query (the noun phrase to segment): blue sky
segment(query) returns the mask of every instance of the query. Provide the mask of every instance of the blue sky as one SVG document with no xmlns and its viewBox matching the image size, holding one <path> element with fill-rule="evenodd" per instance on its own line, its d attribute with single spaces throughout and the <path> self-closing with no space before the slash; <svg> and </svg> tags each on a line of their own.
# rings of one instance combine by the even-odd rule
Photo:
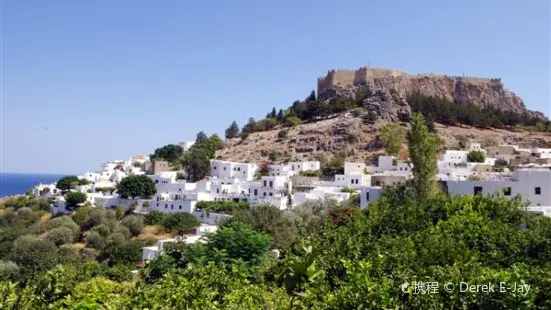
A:
<svg viewBox="0 0 551 310">
<path fill-rule="evenodd" d="M 31 1 L 1 0 L 3 4 L 3 67 L 1 171 L 8 172 L 78 173 L 98 169 L 100 163 L 112 159 L 125 159 L 137 153 L 151 153 L 158 146 L 194 139 L 198 131 L 222 134 L 234 119 L 242 126 L 249 117 L 262 118 L 272 107 L 285 108 L 296 99 L 304 99 L 316 85 L 316 78 L 332 68 L 355 68 L 366 65 L 394 68 L 412 72 L 437 72 L 453 75 L 501 77 L 505 85 L 523 98 L 528 108 L 551 114 L 549 95 L 550 81 L 550 9 L 548 0 L 382 1 L 238 1 Z"/>
</svg>

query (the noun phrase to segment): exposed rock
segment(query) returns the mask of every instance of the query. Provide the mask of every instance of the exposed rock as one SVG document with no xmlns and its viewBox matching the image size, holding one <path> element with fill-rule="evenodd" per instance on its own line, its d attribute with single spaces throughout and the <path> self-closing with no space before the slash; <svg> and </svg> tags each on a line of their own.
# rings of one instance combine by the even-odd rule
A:
<svg viewBox="0 0 551 310">
<path fill-rule="evenodd" d="M 381 91 L 386 93 L 395 92 L 401 97 L 406 97 L 408 93 L 420 92 L 425 95 L 441 97 L 456 102 L 470 102 L 482 107 L 490 106 L 519 113 L 526 112 L 541 119 L 547 119 L 542 113 L 528 110 L 521 98 L 511 91 L 505 88 L 500 79 L 494 78 L 456 77 L 436 74 L 410 74 L 394 70 L 362 68 L 354 71 L 341 70 L 337 71 L 331 70 L 327 76 L 318 78 L 318 99 L 327 100 L 337 95 L 344 96 L 350 98 L 355 98 L 358 91 L 367 87 L 373 92 Z"/>
<path fill-rule="evenodd" d="M 368 112 L 375 113 L 379 119 L 391 122 L 395 122 L 400 121 L 405 122 L 409 121 L 411 114 L 411 108 L 405 99 L 396 94 L 392 94 L 387 91 L 376 91 L 374 95 L 364 100 L 363 105 Z"/>
</svg>

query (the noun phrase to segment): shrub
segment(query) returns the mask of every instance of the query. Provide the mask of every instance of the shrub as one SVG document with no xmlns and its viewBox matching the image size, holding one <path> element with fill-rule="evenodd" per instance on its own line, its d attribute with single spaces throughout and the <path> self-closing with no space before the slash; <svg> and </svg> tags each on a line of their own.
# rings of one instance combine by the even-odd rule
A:
<svg viewBox="0 0 551 310">
<path fill-rule="evenodd" d="M 321 171 L 305 170 L 305 171 L 298 172 L 300 176 L 311 177 L 320 177 L 322 175 Z"/>
<path fill-rule="evenodd" d="M 113 231 L 113 235 L 115 234 L 119 234 L 123 235 L 126 239 L 128 239 L 133 236 L 129 228 L 121 225 L 118 225 Z"/>
<path fill-rule="evenodd" d="M 359 140 L 356 134 L 354 133 L 350 133 L 347 135 L 347 139 L 348 143 L 355 143 L 359 141 Z"/>
<path fill-rule="evenodd" d="M 250 135 L 250 133 L 248 132 L 244 132 L 243 134 L 242 132 L 241 138 L 242 140 L 246 140 Z"/>
<path fill-rule="evenodd" d="M 149 208 L 150 206 L 150 202 L 146 201 L 144 203 L 143 201 L 142 207 L 145 208 Z"/>
<path fill-rule="evenodd" d="M 301 124 L 301 119 L 295 116 L 291 116 L 286 119 L 285 124 L 286 127 L 292 127 L 297 126 Z"/>
<path fill-rule="evenodd" d="M 278 157 L 278 153 L 274 151 L 272 151 L 269 155 L 269 160 L 274 161 L 276 161 Z"/>
<path fill-rule="evenodd" d="M 65 200 L 69 208 L 70 207 L 74 207 L 77 205 L 85 202 L 88 196 L 84 193 L 72 191 L 65 193 Z"/>
<path fill-rule="evenodd" d="M 151 211 L 145 216 L 144 223 L 147 225 L 152 225 L 163 226 L 164 222 L 168 216 L 167 214 L 157 211 Z M 202 202 L 198 202 L 199 205 Z"/>
<path fill-rule="evenodd" d="M 111 230 L 107 225 L 102 223 L 102 224 L 96 226 L 91 229 L 90 228 L 90 232 L 96 232 L 103 237 L 107 237 L 111 232 Z"/>
<path fill-rule="evenodd" d="M 128 215 L 130 216 L 126 216 L 122 221 L 121 224 L 126 227 L 131 231 L 132 235 L 138 235 L 141 231 L 143 229 L 144 225 L 142 218 L 134 215 Z"/>
<path fill-rule="evenodd" d="M 3 281 L 16 281 L 19 277 L 19 275 L 20 269 L 18 265 L 12 261 L 6 261 L 0 260 L 0 279 Z"/>
<path fill-rule="evenodd" d="M 64 244 L 69 244 L 73 242 L 75 238 L 73 232 L 70 228 L 66 227 L 60 227 L 52 229 L 48 232 L 46 236 L 46 240 L 53 242 L 56 246 L 60 246 Z"/>
<path fill-rule="evenodd" d="M 481 151 L 471 151 L 467 154 L 467 158 L 468 162 L 470 162 L 483 163 L 485 160 L 485 156 L 483 152 Z"/>
<path fill-rule="evenodd" d="M 244 210 L 249 209 L 249 204 L 245 201 L 240 200 L 239 202 L 231 201 L 201 201 L 196 204 L 196 209 L 202 211 L 218 213 L 230 213 L 236 210 Z"/>
<path fill-rule="evenodd" d="M 283 139 L 287 138 L 288 134 L 288 130 L 280 130 L 278 133 L 278 138 Z"/>
<path fill-rule="evenodd" d="M 188 213 L 180 212 L 169 215 L 163 222 L 163 225 L 166 229 L 176 233 L 180 233 L 191 228 L 194 228 L 200 225 L 200 222 L 192 215 Z"/>
<path fill-rule="evenodd" d="M 99 250 L 103 249 L 105 246 L 104 238 L 100 236 L 100 234 L 96 232 L 89 232 L 86 237 L 86 247 L 87 247 Z"/>
<path fill-rule="evenodd" d="M 86 223 L 87 226 L 91 228 L 92 227 L 99 225 L 105 221 L 106 221 L 107 217 L 106 212 L 104 209 L 100 208 L 91 208 L 88 213 Z"/>
<path fill-rule="evenodd" d="M 366 110 L 364 109 L 366 108 L 357 107 L 359 108 L 355 108 L 352 112 L 356 117 L 359 117 L 363 115 Z"/>
</svg>

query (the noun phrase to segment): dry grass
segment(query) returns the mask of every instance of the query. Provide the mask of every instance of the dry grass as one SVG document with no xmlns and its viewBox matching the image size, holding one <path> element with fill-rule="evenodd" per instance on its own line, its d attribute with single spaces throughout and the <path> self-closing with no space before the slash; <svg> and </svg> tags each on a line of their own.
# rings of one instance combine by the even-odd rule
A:
<svg viewBox="0 0 551 310">
<path fill-rule="evenodd" d="M 164 232 L 160 227 L 153 225 L 148 225 L 144 227 L 139 235 L 132 238 L 133 240 L 144 241 L 154 239 L 159 240 L 171 238 L 171 234 L 169 233 Z"/>
<path fill-rule="evenodd" d="M 52 219 L 52 217 L 51 213 L 45 213 L 40 219 L 39 221 L 42 223 L 48 222 L 48 221 Z"/>
<path fill-rule="evenodd" d="M 78 250 L 80 250 L 84 248 L 85 248 L 85 244 L 83 243 L 75 243 L 71 245 L 73 246 L 72 247 Z"/>
</svg>

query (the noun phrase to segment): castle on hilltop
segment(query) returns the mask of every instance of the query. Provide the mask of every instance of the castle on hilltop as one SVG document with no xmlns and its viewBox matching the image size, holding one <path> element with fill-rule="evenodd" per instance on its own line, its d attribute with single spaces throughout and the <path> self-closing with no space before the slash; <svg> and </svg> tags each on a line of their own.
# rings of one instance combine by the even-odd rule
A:
<svg viewBox="0 0 551 310">
<path fill-rule="evenodd" d="M 359 85 L 366 84 L 369 80 L 387 78 L 421 78 L 425 77 L 463 79 L 461 80 L 472 83 L 489 82 L 501 82 L 501 79 L 489 78 L 485 78 L 466 76 L 449 76 L 441 74 L 433 73 L 409 74 L 403 71 L 393 69 L 379 68 L 362 67 L 356 70 L 329 70 L 326 76 L 322 76 L 318 78 L 318 94 L 323 90 L 332 86 L 341 85 L 339 86 Z"/>
</svg>

